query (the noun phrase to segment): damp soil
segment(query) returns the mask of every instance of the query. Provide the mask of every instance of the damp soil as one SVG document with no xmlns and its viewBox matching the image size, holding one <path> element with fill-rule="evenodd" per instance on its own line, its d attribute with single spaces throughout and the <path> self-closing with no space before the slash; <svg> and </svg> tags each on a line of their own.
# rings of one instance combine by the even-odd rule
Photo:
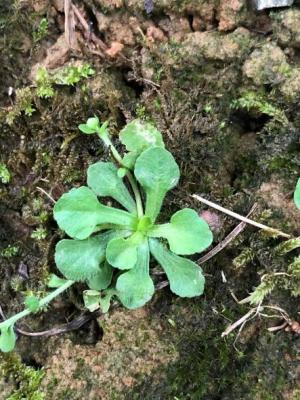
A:
<svg viewBox="0 0 300 400">
<path fill-rule="evenodd" d="M 10 315 L 21 309 L 25 294 L 30 291 L 44 293 L 49 273 L 56 271 L 53 257 L 55 244 L 62 236 L 52 217 L 53 204 L 46 191 L 55 201 L 66 191 L 85 182 L 85 171 L 90 163 L 111 157 L 95 138 L 81 135 L 76 127 L 94 113 L 102 120 L 109 119 L 112 134 L 118 147 L 118 131 L 135 116 L 153 122 L 162 133 L 167 147 L 180 165 L 181 183 L 167 197 L 161 217 L 166 222 L 172 213 L 187 205 L 213 219 L 214 245 L 223 240 L 239 222 L 217 213 L 191 198 L 195 192 L 245 216 L 256 202 L 252 218 L 299 237 L 300 217 L 293 204 L 292 194 L 300 169 L 300 125 L 299 112 L 300 90 L 299 61 L 300 35 L 300 8 L 275 9 L 256 13 L 246 0 L 177 1 L 89 0 L 72 2 L 87 25 L 76 19 L 70 45 L 66 39 L 64 0 L 17 1 L 0 3 L 0 162 L 10 172 L 10 181 L 5 183 L 0 179 L 0 304 L 5 314 Z M 248 227 L 220 253 L 202 265 L 206 278 L 206 289 L 203 296 L 195 299 L 178 299 L 166 288 L 160 290 L 145 308 L 133 311 L 116 308 L 103 317 L 91 320 L 77 330 L 52 337 L 33 338 L 19 335 L 14 355 L 0 355 L 0 399 L 118 399 L 293 400 L 300 399 L 300 376 L 299 333 L 283 330 L 269 332 L 268 327 L 282 324 L 282 319 L 257 316 L 225 338 L 220 337 L 226 327 L 246 314 L 252 306 L 237 303 L 236 299 L 246 298 L 260 283 L 263 275 L 285 272 L 298 252 L 279 257 L 276 247 L 284 240 Z M 79 285 L 52 303 L 50 310 L 21 322 L 20 328 L 29 331 L 42 331 L 68 323 L 83 313 Z M 53 98 L 40 99 L 35 92 L 37 66 L 45 66 L 49 72 L 87 62 L 95 71 L 94 75 L 73 85 L 55 85 Z M 283 308 L 292 320 L 300 321 L 299 297 L 295 296 L 298 282 L 280 281 L 264 300 L 264 304 Z M 25 114 L 23 88 L 34 110 L 31 116 Z M 43 17 L 49 22 L 46 32 L 38 31 Z M 32 32 L 41 32 L 38 39 Z"/>
</svg>

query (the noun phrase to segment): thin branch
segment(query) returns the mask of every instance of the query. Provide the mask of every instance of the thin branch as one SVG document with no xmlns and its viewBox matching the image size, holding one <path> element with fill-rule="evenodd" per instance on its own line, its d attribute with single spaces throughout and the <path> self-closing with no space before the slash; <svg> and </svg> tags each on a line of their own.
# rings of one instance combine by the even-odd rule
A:
<svg viewBox="0 0 300 400">
<path fill-rule="evenodd" d="M 91 33 L 90 27 L 88 23 L 83 16 L 78 8 L 73 4 L 72 5 L 72 9 L 75 15 L 85 31 L 87 32 L 90 38 L 95 44 L 99 46 L 99 47 L 102 51 L 106 51 L 107 49 L 107 47 L 105 43 L 92 32 Z M 100 53 L 99 55 L 102 56 L 104 55 Z"/>
<path fill-rule="evenodd" d="M 254 221 L 246 217 L 240 215 L 221 206 L 215 203 L 205 199 L 202 197 L 198 195 L 195 194 L 190 196 L 193 197 L 193 198 L 207 205 L 232 217 L 263 230 L 273 233 L 286 238 L 291 238 L 291 235 L 285 233 L 279 230 L 272 228 L 269 227 L 265 225 Z"/>
<path fill-rule="evenodd" d="M 21 334 L 25 336 L 35 337 L 39 337 L 43 336 L 46 337 L 54 336 L 60 334 L 69 332 L 80 328 L 85 324 L 91 320 L 100 317 L 101 315 L 102 314 L 100 310 L 95 311 L 95 312 L 87 314 L 85 313 L 74 319 L 68 323 L 62 325 L 48 330 L 36 332 L 29 332 L 24 330 L 17 327 L 16 326 L 16 331 Z"/>
<path fill-rule="evenodd" d="M 245 315 L 235 322 L 227 327 L 226 329 L 221 335 L 222 338 L 226 336 L 232 332 L 234 330 L 241 325 L 243 326 L 244 324 L 257 310 L 256 308 L 251 308 L 248 313 L 245 314 Z"/>
<path fill-rule="evenodd" d="M 281 325 L 277 326 L 269 327 L 267 330 L 270 332 L 275 332 L 283 329 L 289 325 L 287 321 L 284 321 Z"/>
<path fill-rule="evenodd" d="M 56 202 L 53 197 L 42 188 L 37 186 L 36 189 L 43 193 L 44 194 L 55 204 Z"/>
</svg>

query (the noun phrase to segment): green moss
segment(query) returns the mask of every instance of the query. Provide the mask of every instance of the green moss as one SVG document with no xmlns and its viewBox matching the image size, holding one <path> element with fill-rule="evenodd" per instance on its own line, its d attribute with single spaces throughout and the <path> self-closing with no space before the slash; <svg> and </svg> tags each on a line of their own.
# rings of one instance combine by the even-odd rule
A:
<svg viewBox="0 0 300 400">
<path fill-rule="evenodd" d="M 42 18 L 39 23 L 38 27 L 34 30 L 32 35 L 33 37 L 33 41 L 36 43 L 40 41 L 46 37 L 48 33 L 48 22 L 47 18 Z"/>
<path fill-rule="evenodd" d="M 0 181 L 4 184 L 6 184 L 10 182 L 11 176 L 9 171 L 5 164 L 1 163 L 0 164 Z"/>
<path fill-rule="evenodd" d="M 288 122 L 287 118 L 284 112 L 272 104 L 266 99 L 264 95 L 258 92 L 250 91 L 246 91 L 237 99 L 232 101 L 231 106 L 234 109 L 240 109 L 248 111 L 253 111 L 262 114 L 268 115 L 275 120 L 280 123 L 286 125 Z"/>
<path fill-rule="evenodd" d="M 0 368 L 0 377 L 12 380 L 17 388 L 5 399 L 8 400 L 41 400 L 45 399 L 45 395 L 43 393 L 39 388 L 42 380 L 45 374 L 43 370 L 36 370 L 23 364 L 19 358 L 13 353 L 10 353 L 5 355 L 1 355 L 0 360 L 1 363 Z"/>
<path fill-rule="evenodd" d="M 11 111 L 9 111 L 6 117 L 6 122 L 10 125 L 12 125 L 17 117 L 18 117 L 23 113 L 27 116 L 31 116 L 35 110 L 32 103 L 33 103 L 33 95 L 32 90 L 28 87 L 24 87 L 26 88 L 18 89 L 16 91 L 16 101 Z"/>
</svg>

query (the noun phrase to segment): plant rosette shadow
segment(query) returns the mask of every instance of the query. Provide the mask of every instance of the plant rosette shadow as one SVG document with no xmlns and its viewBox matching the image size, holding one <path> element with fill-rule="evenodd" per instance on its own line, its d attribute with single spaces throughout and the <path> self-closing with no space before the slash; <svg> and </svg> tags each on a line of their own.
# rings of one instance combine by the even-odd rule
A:
<svg viewBox="0 0 300 400">
<path fill-rule="evenodd" d="M 42 309 L 53 299 L 77 282 L 85 282 L 88 288 L 82 292 L 86 308 L 91 311 L 99 309 L 104 313 L 109 310 L 111 300 L 114 296 L 125 308 L 134 309 L 144 306 L 152 297 L 156 290 L 150 274 L 150 256 L 152 255 L 164 270 L 169 281 L 171 291 L 178 296 L 191 298 L 203 294 L 205 281 L 201 268 L 195 263 L 184 257 L 201 252 L 211 245 L 213 236 L 208 224 L 193 209 L 185 208 L 176 212 L 168 223 L 158 224 L 157 220 L 166 194 L 178 184 L 180 176 L 179 168 L 171 153 L 165 149 L 161 133 L 150 123 L 134 120 L 125 126 L 120 133 L 120 139 L 126 150 L 123 157 L 116 149 L 110 139 L 107 122 L 101 124 L 96 116 L 78 127 L 85 135 L 96 134 L 110 150 L 115 162 L 98 162 L 89 166 L 87 173 L 87 185 L 72 189 L 61 196 L 54 206 L 54 218 L 59 226 L 70 238 L 59 241 L 56 246 L 55 255 L 55 262 L 63 278 L 53 275 L 49 279 L 48 287 L 55 289 L 42 299 L 32 295 L 25 299 L 25 310 L 1 323 L 0 349 L 5 353 L 15 348 L 16 338 L 14 326 L 18 320 Z M 110 197 L 122 207 L 120 208 L 111 207 L 100 202 L 100 197 Z"/>
</svg>

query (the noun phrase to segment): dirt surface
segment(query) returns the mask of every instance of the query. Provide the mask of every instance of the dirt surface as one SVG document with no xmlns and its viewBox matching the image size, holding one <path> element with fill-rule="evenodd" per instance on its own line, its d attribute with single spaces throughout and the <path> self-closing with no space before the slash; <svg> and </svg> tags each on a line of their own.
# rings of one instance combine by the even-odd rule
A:
<svg viewBox="0 0 300 400">
<path fill-rule="evenodd" d="M 110 119 L 111 131 L 118 146 L 118 132 L 126 123 L 136 116 L 153 122 L 163 133 L 167 148 L 174 154 L 181 171 L 180 185 L 168 195 L 161 217 L 166 222 L 172 213 L 187 205 L 200 212 L 211 211 L 190 197 L 194 192 L 246 216 L 255 202 L 257 206 L 252 218 L 295 236 L 299 236 L 300 214 L 294 207 L 292 195 L 300 169 L 300 77 L 299 68 L 300 8 L 273 9 L 256 13 L 246 0 L 180 0 L 176 1 L 98 0 L 72 1 L 66 24 L 63 0 L 0 2 L 0 259 L 1 305 L 6 315 L 10 315 L 22 308 L 25 294 L 31 291 L 44 293 L 46 279 L 55 269 L 53 254 L 55 244 L 62 235 L 52 217 L 53 203 L 39 188 L 47 192 L 56 200 L 67 190 L 84 182 L 87 165 L 109 157 L 96 138 L 81 135 L 77 126 L 95 113 L 102 120 Z M 0 399 L 16 400 L 23 399 L 115 399 L 296 400 L 300 399 L 299 333 L 291 331 L 268 332 L 269 327 L 282 324 L 283 319 L 257 316 L 225 338 L 220 337 L 226 327 L 250 311 L 250 304 L 238 304 L 233 298 L 245 299 L 265 276 L 272 289 L 263 300 L 263 305 L 279 307 L 285 310 L 291 321 L 299 321 L 299 274 L 291 274 L 289 267 L 298 254 L 297 249 L 285 255 L 276 250 L 283 240 L 248 227 L 220 253 L 203 265 L 207 282 L 204 296 L 194 299 L 177 299 L 165 287 L 146 308 L 131 312 L 119 308 L 74 332 L 59 336 L 36 339 L 20 336 L 14 355 L 1 355 Z M 31 331 L 45 330 L 76 318 L 82 312 L 81 287 L 76 287 L 53 303 L 50 310 L 21 322 L 22 328 Z M 49 76 L 62 76 L 68 66 L 80 66 L 87 64 L 96 72 L 70 84 L 42 79 L 43 89 L 52 96 L 40 98 L 41 83 L 37 77 L 40 66 L 47 68 Z M 214 216 L 215 246 L 239 223 L 219 213 Z M 7 182 L 3 170 L 11 175 Z"/>
</svg>

